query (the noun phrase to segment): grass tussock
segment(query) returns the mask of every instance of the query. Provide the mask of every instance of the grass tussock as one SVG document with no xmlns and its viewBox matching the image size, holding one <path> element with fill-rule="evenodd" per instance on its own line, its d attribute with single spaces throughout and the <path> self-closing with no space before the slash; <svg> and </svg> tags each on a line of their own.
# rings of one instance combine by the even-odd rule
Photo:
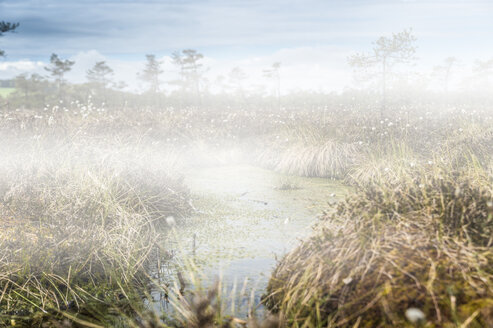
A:
<svg viewBox="0 0 493 328">
<path fill-rule="evenodd" d="M 4 323 L 15 320 L 31 325 L 40 324 L 48 319 L 70 317 L 70 322 L 113 322 L 106 316 L 113 311 L 123 311 L 130 309 L 129 304 L 140 304 L 148 283 L 148 267 L 161 236 L 160 231 L 167 216 L 185 216 L 190 210 L 187 191 L 179 180 L 140 167 L 134 163 L 131 167 L 69 162 L 37 163 L 34 169 L 3 170 L 1 182 L 0 209 L 1 240 L 0 245 L 0 317 Z"/>
<path fill-rule="evenodd" d="M 125 324 L 130 327 L 149 328 L 153 327 L 160 328 L 180 327 L 201 328 L 236 328 L 240 327 L 255 328 L 278 328 L 285 327 L 284 321 L 277 315 L 267 312 L 262 315 L 258 314 L 258 306 L 255 302 L 255 289 L 248 291 L 251 281 L 247 277 L 239 286 L 236 281 L 231 285 L 223 280 L 222 276 L 204 285 L 203 278 L 210 280 L 199 272 L 192 258 L 186 258 L 179 269 L 179 281 L 171 285 L 156 283 L 154 293 L 160 292 L 165 295 L 167 301 L 170 306 L 169 311 L 159 312 L 152 309 L 137 309 L 134 316 L 125 316 Z"/>
<path fill-rule="evenodd" d="M 57 104 L 34 110 L 3 111 L 0 116 L 0 241 L 0 325 L 104 326 L 163 327 L 400 327 L 414 326 L 437 327 L 493 327 L 492 170 L 490 164 L 493 152 L 492 116 L 489 108 L 472 109 L 472 105 L 437 110 L 434 103 L 395 107 L 384 116 L 376 115 L 375 104 L 354 101 L 317 108 L 306 106 L 268 110 L 258 107 L 220 109 L 176 108 L 107 110 L 95 107 L 89 99 L 87 103 Z M 239 305 L 220 284 L 203 291 L 192 281 L 193 291 L 184 294 L 178 287 L 173 300 L 173 318 L 162 318 L 160 313 L 145 311 L 142 305 L 150 280 L 148 267 L 163 236 L 161 232 L 167 217 L 184 218 L 190 211 L 189 194 L 176 173 L 161 169 L 178 157 L 192 168 L 197 166 L 252 162 L 288 174 L 342 179 L 359 190 L 319 222 L 313 236 L 283 259 L 272 275 L 265 303 L 278 314 L 259 321 L 253 315 L 243 320 L 224 309 Z M 278 189 L 287 190 L 299 187 L 290 179 L 279 182 Z M 22 162 L 21 167 L 6 168 L 3 164 L 9 160 Z M 177 156 L 161 156 L 164 149 L 176 149 Z M 57 160 L 58 153 L 66 153 L 67 162 Z M 171 296 L 169 286 L 163 285 L 163 293 Z M 32 153 L 35 147 L 43 148 L 40 153 Z M 25 158 L 34 158 L 34 163 L 26 163 Z"/>
<path fill-rule="evenodd" d="M 270 149 L 265 150 L 259 157 L 258 160 L 263 166 L 269 167 L 279 172 L 294 175 L 313 177 L 343 178 L 354 163 L 358 149 L 357 145 L 348 143 L 341 143 L 330 140 L 320 144 L 311 145 L 301 144 L 294 144 L 281 151 L 274 151 Z"/>
<path fill-rule="evenodd" d="M 198 289 L 186 297 L 181 298 L 176 301 L 175 308 L 180 312 L 175 318 L 174 324 L 180 327 L 201 328 L 232 328 L 237 327 L 260 328 L 279 328 L 284 326 L 283 322 L 278 316 L 269 314 L 264 318 L 258 318 L 255 313 L 253 307 L 255 305 L 249 302 L 248 318 L 242 318 L 234 315 L 235 306 L 240 307 L 240 304 L 235 304 L 235 299 L 236 295 L 227 295 L 225 290 L 222 287 L 219 281 L 207 290 Z M 225 315 L 226 307 L 230 307 L 232 314 Z"/>
<path fill-rule="evenodd" d="M 441 143 L 440 150 L 439 149 L 442 160 L 446 161 L 452 166 L 457 168 L 465 166 L 473 159 L 483 166 L 488 166 L 491 162 L 493 154 L 493 130 L 490 125 L 468 124 L 463 131 L 452 133 Z"/>
<path fill-rule="evenodd" d="M 493 325 L 493 252 L 491 248 L 493 227 L 493 203 L 490 178 L 482 172 L 451 172 L 447 168 L 426 171 L 412 179 L 403 178 L 399 183 L 366 186 L 337 206 L 337 210 L 323 219 L 311 237 L 283 259 L 273 273 L 268 288 L 267 304 L 286 318 L 290 326 L 341 327 L 403 327 L 419 325 L 430 327 L 487 327 Z M 414 311 L 423 316 L 417 319 L 409 314 Z"/>
<path fill-rule="evenodd" d="M 368 152 L 360 153 L 356 163 L 352 166 L 344 177 L 344 182 L 349 185 L 358 186 L 364 186 L 386 184 L 395 184 L 404 178 L 409 178 L 416 174 L 419 169 L 434 164 L 431 160 L 426 161 L 417 154 L 405 143 L 389 143 L 389 144 L 375 148 Z"/>
</svg>

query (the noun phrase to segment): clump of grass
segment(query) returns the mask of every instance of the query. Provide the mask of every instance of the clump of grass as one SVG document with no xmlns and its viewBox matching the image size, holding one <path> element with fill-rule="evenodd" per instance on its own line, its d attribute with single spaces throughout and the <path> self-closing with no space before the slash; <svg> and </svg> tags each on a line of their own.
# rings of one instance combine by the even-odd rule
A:
<svg viewBox="0 0 493 328">
<path fill-rule="evenodd" d="M 260 163 L 277 171 L 293 175 L 316 177 L 343 178 L 353 164 L 358 153 L 358 148 L 355 144 L 349 143 L 341 143 L 330 140 L 319 144 L 307 145 L 303 143 L 294 144 L 280 151 L 274 150 L 273 154 L 268 155 L 265 153 L 260 155 L 259 160 Z M 267 153 L 273 150 L 266 150 Z"/>
<path fill-rule="evenodd" d="M 191 290 L 184 290 L 180 287 L 176 285 L 172 288 L 165 287 L 163 291 L 171 296 L 169 300 L 173 310 L 171 314 L 159 316 L 155 311 L 145 311 L 141 312 L 133 319 L 129 318 L 129 322 L 139 322 L 141 327 L 171 327 L 210 328 L 218 327 L 229 328 L 237 327 L 260 328 L 277 328 L 284 327 L 284 322 L 279 316 L 268 313 L 261 319 L 255 312 L 255 304 L 253 304 L 253 290 L 252 295 L 248 295 L 245 290 L 248 279 L 245 281 L 240 291 L 235 284 L 230 291 L 223 284 L 221 279 L 216 280 L 214 284 L 206 289 L 195 272 L 195 268 L 187 275 Z M 244 310 L 248 313 L 248 317 L 242 317 L 237 313 Z M 249 309 L 244 309 L 245 304 Z"/>
<path fill-rule="evenodd" d="M 354 215 L 358 216 L 375 215 L 391 220 L 403 217 L 413 221 L 425 220 L 436 225 L 435 229 L 441 233 L 455 236 L 481 246 L 491 246 L 493 242 L 493 221 L 491 217 L 492 195 L 491 178 L 481 167 L 471 167 L 460 170 L 453 170 L 448 166 L 442 167 L 436 166 L 421 169 L 416 171 L 414 176 L 404 176 L 397 182 L 368 185 L 360 190 L 358 197 L 348 201 L 352 204 L 339 206 L 338 213 L 342 216 Z"/>
<path fill-rule="evenodd" d="M 295 190 L 302 189 L 300 185 L 296 180 L 291 177 L 287 176 L 283 176 L 279 178 L 275 187 L 276 190 Z"/>
<path fill-rule="evenodd" d="M 13 171 L 2 183 L 3 196 L 0 202 L 1 241 L 0 246 L 0 317 L 4 320 L 15 320 L 35 324 L 55 318 L 67 318 L 71 321 L 99 322 L 112 323 L 108 316 L 110 309 L 126 310 L 131 303 L 141 303 L 143 294 L 149 283 L 147 273 L 153 251 L 157 246 L 160 237 L 159 224 L 167 215 L 184 216 L 190 210 L 187 191 L 179 180 L 146 171 L 136 166 L 131 169 L 97 164 L 56 162 L 45 164 L 39 162 L 35 169 Z"/>
<path fill-rule="evenodd" d="M 343 178 L 359 157 L 363 154 L 360 143 L 355 142 L 346 136 L 341 135 L 332 127 L 322 127 L 315 124 L 309 124 L 305 121 L 289 125 L 277 131 L 278 135 L 270 136 L 270 142 L 264 141 L 262 149 L 258 154 L 256 162 L 262 166 L 284 173 L 294 175 L 314 177 Z"/>
<path fill-rule="evenodd" d="M 404 177 L 410 177 L 414 175 L 419 168 L 428 164 L 412 152 L 406 144 L 394 144 L 386 150 L 375 148 L 368 152 L 361 154 L 356 164 L 349 170 L 344 178 L 344 183 L 355 186 L 366 186 L 376 184 L 394 184 L 399 182 Z"/>
<path fill-rule="evenodd" d="M 479 126 L 475 124 L 469 124 L 464 130 L 451 132 L 449 136 L 441 143 L 439 155 L 451 165 L 457 168 L 463 167 L 465 165 L 473 158 L 484 167 L 490 164 L 493 154 L 493 130 L 491 127 Z"/>
<path fill-rule="evenodd" d="M 286 316 L 290 326 L 310 325 L 320 327 L 352 327 L 359 324 L 370 327 L 401 327 L 412 326 L 405 317 L 406 310 L 417 307 L 425 314 L 427 325 L 444 326 L 448 324 L 459 324 L 472 320 L 472 327 L 484 327 L 492 324 L 493 291 L 491 285 L 493 275 L 491 268 L 493 257 L 491 250 L 472 246 L 450 238 L 437 239 L 425 232 L 426 226 L 409 227 L 406 223 L 391 226 L 366 224 L 358 220 L 341 230 L 335 230 L 336 237 L 327 231 L 319 232 L 299 249 L 287 256 L 273 274 L 269 287 L 270 296 L 266 300 L 271 307 Z"/>
<path fill-rule="evenodd" d="M 461 326 L 484 327 L 493 325 L 493 252 L 491 248 L 493 229 L 493 207 L 490 180 L 479 172 L 451 172 L 445 169 L 421 172 L 412 179 L 404 179 L 398 183 L 366 186 L 339 205 L 334 213 L 326 216 L 317 227 L 313 236 L 284 258 L 275 270 L 269 283 L 266 304 L 286 318 L 289 326 L 342 327 L 364 326 L 373 327 L 410 327 L 416 324 L 433 327 Z M 415 308 L 422 312 L 425 318 L 422 323 L 412 323 L 406 316 L 406 311 Z"/>
<path fill-rule="evenodd" d="M 227 315 L 224 314 L 226 303 L 223 297 L 227 296 L 222 293 L 221 285 L 218 281 L 216 284 L 207 290 L 203 290 L 199 289 L 191 293 L 188 297 L 180 299 L 177 304 L 180 314 L 176 319 L 180 326 L 185 327 L 197 328 L 228 327 L 235 327 L 239 325 L 254 328 L 258 327 L 273 328 L 281 327 L 278 318 L 268 316 L 265 320 L 260 320 L 251 312 L 249 318 L 244 319 L 237 317 L 233 314 Z"/>
</svg>

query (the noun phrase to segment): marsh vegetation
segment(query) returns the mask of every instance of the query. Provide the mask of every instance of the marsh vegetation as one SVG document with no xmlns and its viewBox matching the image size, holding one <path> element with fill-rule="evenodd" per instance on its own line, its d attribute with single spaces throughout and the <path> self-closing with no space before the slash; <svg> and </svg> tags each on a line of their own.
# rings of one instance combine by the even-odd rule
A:
<svg viewBox="0 0 493 328">
<path fill-rule="evenodd" d="M 71 83 L 65 77 L 77 63 L 53 53 L 44 69 L 49 77 L 32 72 L 1 82 L 0 100 L 0 326 L 33 327 L 266 327 L 445 327 L 493 327 L 493 98 L 491 92 L 492 60 L 475 62 L 472 72 L 454 85 L 450 79 L 458 60 L 450 57 L 426 75 L 404 70 L 416 61 L 416 39 L 411 28 L 376 40 L 370 52 L 353 53 L 347 59 L 358 86 L 331 93 L 309 90 L 282 92 L 283 64 L 276 61 L 260 71 L 267 86 L 245 85 L 246 73 L 236 67 L 213 83 L 207 77 L 204 54 L 188 48 L 163 57 L 176 73 L 167 90 L 163 90 L 164 61 L 148 53 L 142 70 L 137 74 L 141 93 L 111 79 L 115 72 L 106 61 L 97 60 L 87 72 L 85 83 Z M 1 21 L 0 34 L 16 30 L 20 25 Z"/>
<path fill-rule="evenodd" d="M 331 113 L 326 110 L 263 110 L 199 111 L 195 109 L 151 109 L 130 111 L 86 109 L 77 104 L 71 108 L 55 106 L 42 111 L 30 110 L 7 111 L 2 115 L 1 220 L 2 245 L 1 312 L 4 324 L 49 325 L 175 325 L 203 327 L 213 325 L 260 325 L 264 315 L 266 326 L 414 326 L 405 314 L 416 309 L 423 325 L 484 327 L 492 324 L 492 252 L 493 211 L 491 158 L 493 141 L 492 116 L 488 109 L 471 111 L 457 108 L 437 112 L 396 110 L 382 119 L 351 108 Z"/>
</svg>

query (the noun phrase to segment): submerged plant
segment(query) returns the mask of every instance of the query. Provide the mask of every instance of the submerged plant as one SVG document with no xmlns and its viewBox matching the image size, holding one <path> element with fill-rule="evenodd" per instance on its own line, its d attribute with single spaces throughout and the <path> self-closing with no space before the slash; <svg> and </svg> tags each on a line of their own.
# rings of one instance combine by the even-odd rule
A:
<svg viewBox="0 0 493 328">
<path fill-rule="evenodd" d="M 280 177 L 277 182 L 277 184 L 275 187 L 275 189 L 280 190 L 294 190 L 301 189 L 299 183 L 292 178 L 288 177 Z"/>
</svg>

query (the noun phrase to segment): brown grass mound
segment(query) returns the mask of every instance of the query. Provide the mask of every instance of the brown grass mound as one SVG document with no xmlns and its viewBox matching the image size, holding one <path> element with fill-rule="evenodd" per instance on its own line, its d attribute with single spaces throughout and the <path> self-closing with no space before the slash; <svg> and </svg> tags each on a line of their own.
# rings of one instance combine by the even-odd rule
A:
<svg viewBox="0 0 493 328">
<path fill-rule="evenodd" d="M 306 322 L 313 326 L 351 327 L 359 322 L 359 327 L 398 327 L 413 326 L 406 318 L 406 311 L 415 307 L 424 313 L 428 327 L 441 327 L 468 322 L 470 327 L 485 327 L 493 325 L 493 252 L 488 249 L 469 246 L 452 239 L 439 239 L 427 233 L 426 227 L 422 226 L 401 224 L 389 227 L 384 224 L 379 226 L 366 222 L 356 221 L 335 232 L 326 225 L 311 239 L 285 258 L 273 274 L 268 289 L 271 295 L 266 299 L 270 307 L 282 313 L 293 326 L 303 326 Z"/>
<path fill-rule="evenodd" d="M 352 219 L 359 216 L 372 220 L 376 218 L 383 218 L 389 221 L 403 219 L 411 221 L 426 221 L 437 233 L 459 237 L 479 246 L 491 246 L 493 242 L 493 221 L 492 217 L 493 205 L 493 194 L 491 188 L 491 178 L 485 175 L 484 171 L 475 169 L 466 173 L 459 171 L 449 171 L 445 168 L 435 168 L 430 171 L 421 171 L 413 178 L 406 176 L 397 183 L 388 183 L 381 185 L 374 184 L 362 188 L 356 196 L 348 199 L 337 207 L 337 216 Z"/>
<path fill-rule="evenodd" d="M 266 303 L 288 320 L 291 326 L 340 327 L 405 327 L 414 325 L 405 315 L 408 310 L 425 315 L 421 323 L 427 327 L 487 327 L 493 325 L 493 252 L 491 244 L 493 208 L 490 190 L 470 175 L 466 177 L 458 173 L 450 174 L 436 171 L 431 174 L 424 174 L 414 180 L 391 186 L 368 187 L 339 205 L 335 214 L 327 216 L 318 226 L 313 236 L 282 260 L 271 277 Z"/>
<path fill-rule="evenodd" d="M 190 209 L 186 190 L 180 182 L 167 176 L 142 170 L 137 167 L 131 169 L 57 163 L 56 167 L 44 166 L 32 171 L 14 171 L 13 175 L 3 177 L 3 190 L 0 201 L 0 318 L 13 318 L 33 324 L 49 314 L 59 315 L 66 312 L 84 312 L 93 316 L 104 313 L 103 309 L 124 306 L 132 301 L 139 302 L 148 282 L 147 272 L 151 257 L 160 237 L 156 224 L 169 215 L 185 215 Z"/>
</svg>

